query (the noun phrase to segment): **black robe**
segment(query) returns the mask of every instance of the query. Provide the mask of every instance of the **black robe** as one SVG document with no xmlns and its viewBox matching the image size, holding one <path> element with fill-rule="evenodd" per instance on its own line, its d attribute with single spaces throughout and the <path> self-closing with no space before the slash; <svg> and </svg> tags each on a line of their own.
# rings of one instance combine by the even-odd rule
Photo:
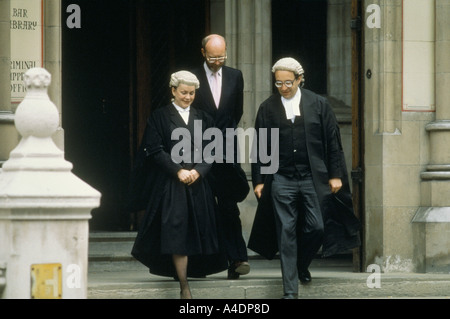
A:
<svg viewBox="0 0 450 319">
<path fill-rule="evenodd" d="M 134 188 L 135 196 L 134 200 L 136 209 L 145 205 L 146 213 L 137 235 L 132 251 L 134 257 L 148 267 L 151 273 L 164 276 L 175 276 L 176 272 L 172 260 L 172 254 L 189 255 L 188 268 L 188 276 L 194 277 L 207 275 L 225 270 L 227 266 L 225 255 L 221 252 L 220 235 L 217 225 L 216 206 L 208 181 L 207 175 L 211 168 L 211 163 L 207 163 L 203 157 L 203 149 L 206 142 L 202 140 L 203 132 L 212 125 L 212 119 L 201 111 L 191 108 L 188 124 L 187 126 L 174 106 L 171 104 L 154 111 L 148 120 L 142 144 L 138 154 L 135 176 L 139 186 Z M 177 173 L 181 168 L 190 169 L 195 168 L 201 177 L 189 187 L 178 180 Z M 172 134 L 176 128 L 183 128 L 186 134 L 182 137 L 177 134 L 172 138 Z M 195 120 L 201 121 L 201 130 L 194 128 Z M 190 156 L 185 157 L 190 150 Z"/>
<path fill-rule="evenodd" d="M 301 89 L 301 107 L 304 120 L 307 150 L 314 184 L 320 203 L 324 224 L 324 239 L 322 247 L 322 256 L 327 257 L 360 246 L 360 224 L 353 211 L 353 206 L 338 123 L 333 112 L 326 99 L 308 90 Z M 274 215 L 271 196 L 271 187 L 273 176 L 269 174 L 265 175 L 261 174 L 261 161 L 256 161 L 252 166 L 252 181 L 254 186 L 264 183 L 263 193 L 258 202 L 257 209 L 248 244 L 248 248 L 269 259 L 274 258 L 278 250 Z M 255 125 L 256 133 L 261 128 L 268 128 L 268 140 L 269 144 L 265 154 L 271 154 L 270 135 L 270 128 L 280 128 L 280 118 L 286 114 L 279 94 L 275 94 L 262 103 L 258 111 Z M 343 185 L 342 189 L 336 194 L 332 194 L 328 183 L 330 178 L 341 178 Z"/>
</svg>

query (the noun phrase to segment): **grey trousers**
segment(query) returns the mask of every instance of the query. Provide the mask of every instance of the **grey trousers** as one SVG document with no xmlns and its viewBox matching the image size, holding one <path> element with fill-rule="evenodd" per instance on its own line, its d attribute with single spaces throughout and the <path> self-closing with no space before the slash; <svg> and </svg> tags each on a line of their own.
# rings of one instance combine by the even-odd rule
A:
<svg viewBox="0 0 450 319">
<path fill-rule="evenodd" d="M 312 260 L 322 244 L 324 228 L 323 220 L 319 202 L 313 183 L 312 177 L 287 177 L 279 174 L 275 174 L 272 184 L 272 198 L 275 215 L 278 243 L 281 265 L 284 293 L 298 293 L 298 276 L 299 272 L 307 270 Z"/>
</svg>

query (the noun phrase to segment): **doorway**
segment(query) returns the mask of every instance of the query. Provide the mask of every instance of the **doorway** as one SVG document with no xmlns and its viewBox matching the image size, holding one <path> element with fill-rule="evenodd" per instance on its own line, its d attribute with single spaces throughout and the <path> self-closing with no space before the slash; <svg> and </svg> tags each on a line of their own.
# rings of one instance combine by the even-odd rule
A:
<svg viewBox="0 0 450 319">
<path fill-rule="evenodd" d="M 102 193 L 101 205 L 92 211 L 90 229 L 94 231 L 126 231 L 133 227 L 131 217 L 126 207 L 130 174 L 147 118 L 154 109 L 170 102 L 168 84 L 171 73 L 178 69 L 199 64 L 202 59 L 200 51 L 201 40 L 208 30 L 208 0 L 80 0 L 74 1 L 62 0 L 62 17 L 66 17 L 65 8 L 72 3 L 78 4 L 81 11 L 81 29 L 62 27 L 62 126 L 64 130 L 66 159 L 74 164 L 73 173 Z"/>
<path fill-rule="evenodd" d="M 285 57 L 292 57 L 300 62 L 305 71 L 306 79 L 306 85 L 308 89 L 318 94 L 327 94 L 327 0 L 284 0 L 282 1 L 272 1 L 272 58 L 274 63 L 279 59 Z"/>
<path fill-rule="evenodd" d="M 318 94 L 326 96 L 337 116 L 341 129 L 348 170 L 352 177 L 350 181 L 353 196 L 354 212 L 364 225 L 364 219 L 363 159 L 364 149 L 364 141 L 362 85 L 363 29 L 361 24 L 362 10 L 362 0 L 347 0 L 338 2 L 326 0 L 288 0 L 278 1 L 272 0 L 272 53 L 273 63 L 283 57 L 293 57 L 301 63 L 305 72 L 306 83 L 304 87 Z M 360 247 L 352 252 L 354 271 L 361 271 L 362 252 Z M 363 242 L 364 235 L 360 234 Z"/>
<path fill-rule="evenodd" d="M 64 129 L 66 159 L 74 164 L 73 173 L 102 193 L 101 206 L 93 210 L 90 226 L 94 230 L 103 230 L 122 229 L 126 223 L 126 216 L 121 213 L 121 204 L 124 200 L 125 188 L 127 184 L 127 175 L 130 165 L 129 156 L 130 148 L 128 135 L 129 129 L 129 80 L 131 75 L 128 63 L 131 57 L 129 36 L 130 22 L 128 1 L 113 0 L 108 2 L 96 0 L 82 0 L 76 2 L 81 8 L 81 28 L 77 29 L 62 28 L 62 125 Z M 65 8 L 74 1 L 62 0 L 62 17 L 66 17 Z"/>
</svg>

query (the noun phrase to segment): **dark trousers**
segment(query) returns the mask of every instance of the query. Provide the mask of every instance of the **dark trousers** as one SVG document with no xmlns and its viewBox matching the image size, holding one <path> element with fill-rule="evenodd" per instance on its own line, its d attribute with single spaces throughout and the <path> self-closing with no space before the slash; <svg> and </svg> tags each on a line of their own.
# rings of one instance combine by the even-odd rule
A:
<svg viewBox="0 0 450 319">
<path fill-rule="evenodd" d="M 313 182 L 312 177 L 303 177 L 298 176 L 290 178 L 279 174 L 275 174 L 272 184 L 272 199 L 274 208 L 283 281 L 284 293 L 298 293 L 298 273 L 303 270 L 307 270 L 312 260 L 322 244 L 324 228 L 320 206 Z"/>
<path fill-rule="evenodd" d="M 240 218 L 240 212 L 237 203 L 228 199 L 218 197 L 217 200 L 222 231 L 223 235 L 225 248 L 229 262 L 242 261 L 246 261 L 248 260 L 246 244 L 242 235 L 242 226 Z"/>
</svg>

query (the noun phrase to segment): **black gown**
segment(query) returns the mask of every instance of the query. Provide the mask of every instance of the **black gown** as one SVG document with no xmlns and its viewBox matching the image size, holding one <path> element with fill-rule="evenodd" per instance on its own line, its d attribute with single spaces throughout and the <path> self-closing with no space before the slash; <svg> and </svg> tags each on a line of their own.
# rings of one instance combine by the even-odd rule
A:
<svg viewBox="0 0 450 319">
<path fill-rule="evenodd" d="M 227 270 L 227 261 L 222 249 L 220 232 L 217 226 L 217 214 L 216 205 L 207 177 L 212 165 L 203 158 L 203 149 L 207 141 L 196 135 L 202 134 L 207 128 L 212 127 L 212 121 L 204 112 L 191 108 L 187 126 L 172 103 L 154 111 L 148 121 L 142 145 L 138 155 L 137 166 L 137 179 L 141 180 L 139 190 L 135 186 L 136 197 L 141 205 L 145 205 L 146 213 L 137 235 L 132 251 L 134 257 L 148 267 L 151 273 L 163 276 L 175 276 L 176 272 L 172 259 L 173 254 L 189 256 L 188 265 L 188 277 L 199 277 Z M 194 184 L 187 186 L 178 180 L 177 173 L 180 168 L 190 169 L 195 168 L 201 176 Z M 176 129 L 183 129 L 180 136 L 176 133 L 172 141 L 172 133 Z M 185 154 L 190 151 L 190 156 Z"/>
<path fill-rule="evenodd" d="M 353 204 L 338 123 L 326 99 L 306 89 L 301 89 L 302 96 L 300 105 L 303 113 L 305 128 L 305 135 L 311 171 L 316 192 L 318 196 L 324 221 L 324 238 L 322 248 L 322 257 L 328 257 L 360 246 L 360 223 L 354 213 Z M 257 208 L 248 244 L 248 248 L 269 259 L 274 258 L 278 250 L 273 207 L 271 196 L 272 174 L 261 174 L 262 163 L 256 161 L 252 166 L 252 178 L 253 186 L 264 184 L 262 195 L 258 200 Z M 285 113 L 280 94 L 274 94 L 262 103 L 258 111 L 255 123 L 255 128 L 258 132 L 260 128 L 267 128 L 270 135 L 270 128 L 279 128 L 281 119 Z M 337 194 L 332 194 L 328 182 L 331 177 L 340 177 L 343 184 L 342 188 Z M 272 154 L 270 143 L 265 154 Z M 267 141 L 273 140 L 268 136 Z"/>
</svg>

